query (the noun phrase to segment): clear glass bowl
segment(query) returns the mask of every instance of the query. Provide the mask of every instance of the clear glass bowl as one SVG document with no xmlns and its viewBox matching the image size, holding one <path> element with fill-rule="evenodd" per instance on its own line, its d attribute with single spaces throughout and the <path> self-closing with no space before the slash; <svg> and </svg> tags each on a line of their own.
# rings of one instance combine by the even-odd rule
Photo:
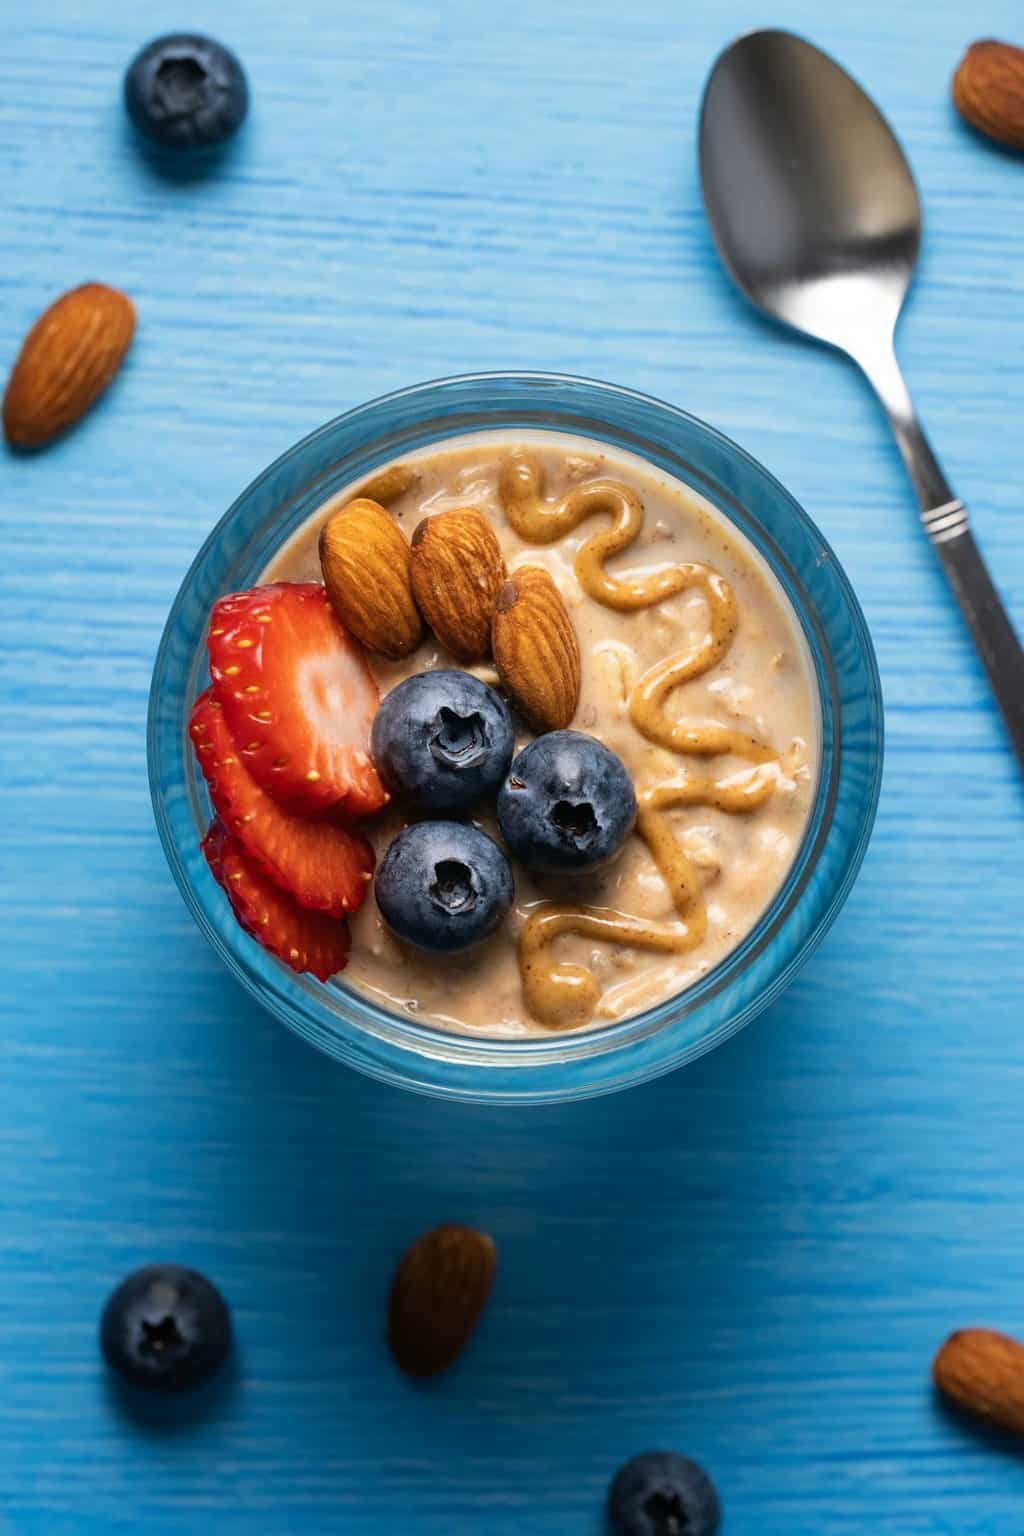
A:
<svg viewBox="0 0 1024 1536">
<path fill-rule="evenodd" d="M 558 375 L 494 373 L 450 379 L 405 389 L 347 413 L 299 443 L 262 474 L 224 515 L 194 560 L 171 609 L 155 665 L 148 723 L 149 774 L 158 830 L 175 879 L 199 926 L 235 977 L 272 1013 L 330 1056 L 379 1078 L 421 1091 L 466 1100 L 518 1103 L 563 1100 L 620 1089 L 668 1071 L 709 1050 L 745 1025 L 778 996 L 833 922 L 854 881 L 870 837 L 880 784 L 883 746 L 882 704 L 875 656 L 861 609 L 841 567 L 818 529 L 784 488 L 743 450 L 694 417 L 659 401 L 614 386 Z M 205 634 L 210 607 L 222 593 L 251 586 L 277 548 L 336 490 L 396 457 L 460 434 L 541 428 L 583 435 L 641 456 L 706 496 L 759 549 L 788 594 L 807 639 L 821 696 L 821 765 L 816 798 L 799 855 L 769 910 L 738 948 L 696 985 L 638 1017 L 604 1028 L 518 1041 L 459 1036 L 384 1010 L 345 985 L 296 975 L 242 932 L 205 864 L 199 842 L 212 812 L 185 733 L 194 697 L 207 684 Z"/>
</svg>

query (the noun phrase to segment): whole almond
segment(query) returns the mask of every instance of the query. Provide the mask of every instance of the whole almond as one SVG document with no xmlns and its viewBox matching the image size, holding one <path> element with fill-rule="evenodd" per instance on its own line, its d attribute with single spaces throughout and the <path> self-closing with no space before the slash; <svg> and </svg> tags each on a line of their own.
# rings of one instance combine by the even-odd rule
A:
<svg viewBox="0 0 1024 1536">
<path fill-rule="evenodd" d="M 489 651 L 491 625 L 499 592 L 505 579 L 505 564 L 495 532 L 486 518 L 474 507 L 465 507 L 435 514 L 420 523 L 412 536 L 412 589 L 422 615 L 444 647 L 460 662 L 480 661 Z"/>
<path fill-rule="evenodd" d="M 497 1249 L 489 1235 L 461 1225 L 443 1225 L 423 1235 L 405 1252 L 392 1281 L 389 1305 L 389 1343 L 399 1367 L 412 1377 L 430 1377 L 449 1367 L 460 1354 L 479 1319 L 491 1291 L 497 1264 Z"/>
<path fill-rule="evenodd" d="M 410 580 L 410 551 L 408 541 L 392 516 L 378 502 L 359 497 L 332 515 L 321 529 L 319 544 L 321 570 L 330 602 L 346 628 L 370 649 L 395 660 L 415 650 L 422 636 L 421 620 L 413 598 Z"/>
<path fill-rule="evenodd" d="M 576 632 L 562 598 L 549 573 L 543 567 L 525 566 L 513 572 L 500 591 L 492 631 L 493 655 L 500 679 L 514 706 L 537 733 L 568 727 L 577 709 L 581 683 L 581 657 Z"/>
<path fill-rule="evenodd" d="M 940 1349 L 933 1362 L 933 1379 L 938 1390 L 957 1407 L 1015 1433 L 1024 1435 L 1024 1345 L 1005 1334 L 986 1329 L 972 1328 L 954 1332 Z"/>
<path fill-rule="evenodd" d="M 1007 43 L 991 40 L 980 40 L 969 47 L 954 75 L 952 93 L 957 110 L 972 127 L 1002 145 L 1024 151 L 1024 49 Z"/>
<path fill-rule="evenodd" d="M 18 448 L 39 448 L 78 421 L 108 386 L 122 362 L 134 334 L 136 318 L 132 302 L 124 293 L 100 283 L 89 283 L 66 292 L 38 318 L 25 339 L 10 376 L 3 401 L 3 431 L 8 442 Z"/>
</svg>

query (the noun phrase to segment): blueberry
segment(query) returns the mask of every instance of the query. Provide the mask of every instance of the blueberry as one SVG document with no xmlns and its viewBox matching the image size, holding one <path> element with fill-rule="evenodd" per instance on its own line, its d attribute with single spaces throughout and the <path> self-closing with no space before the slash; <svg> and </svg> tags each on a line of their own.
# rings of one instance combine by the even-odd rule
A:
<svg viewBox="0 0 1024 1536">
<path fill-rule="evenodd" d="M 200 1273 L 182 1266 L 153 1264 L 133 1272 L 112 1292 L 103 1310 L 100 1326 L 100 1345 L 109 1367 L 133 1385 L 173 1392 L 197 1386 L 221 1367 L 229 1351 L 231 1333 L 229 1311 L 219 1291 Z"/>
<path fill-rule="evenodd" d="M 383 917 L 398 937 L 420 948 L 440 952 L 464 950 L 493 932 L 510 909 L 515 888 L 508 860 L 495 841 L 473 825 L 447 821 L 427 822 L 407 826 L 391 843 L 376 873 L 375 895 Z"/>
<path fill-rule="evenodd" d="M 472 675 L 458 670 L 437 670 L 420 673 L 404 680 L 381 703 L 372 727 L 371 748 L 378 771 L 389 789 L 424 810 L 443 813 L 467 807 L 482 796 L 496 790 L 508 771 L 515 742 L 510 712 L 501 695 Z"/>
<path fill-rule="evenodd" d="M 720 1527 L 721 1511 L 716 1491 L 704 1470 L 691 1459 L 672 1452 L 649 1452 L 633 1458 L 619 1470 L 610 1488 L 608 1509 L 612 1528 L 617 1536 L 710 1536 Z"/>
<path fill-rule="evenodd" d="M 181 151 L 215 147 L 229 138 L 242 124 L 248 110 L 248 86 L 242 66 L 235 55 L 218 42 L 200 35 L 183 33 L 160 36 L 142 49 L 132 62 L 124 79 L 125 104 L 136 130 L 162 148 Z"/>
<path fill-rule="evenodd" d="M 582 733 L 564 730 L 541 735 L 518 754 L 498 797 L 497 810 L 502 834 L 511 851 L 531 869 L 551 873 L 589 871 L 610 860 L 619 851 L 632 829 L 636 818 L 636 796 L 630 776 L 620 759 L 602 743 Z"/>
</svg>

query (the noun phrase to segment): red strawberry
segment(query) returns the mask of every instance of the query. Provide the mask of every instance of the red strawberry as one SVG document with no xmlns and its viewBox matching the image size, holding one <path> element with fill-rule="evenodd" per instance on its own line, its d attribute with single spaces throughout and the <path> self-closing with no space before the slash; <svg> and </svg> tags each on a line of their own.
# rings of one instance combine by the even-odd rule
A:
<svg viewBox="0 0 1024 1536">
<path fill-rule="evenodd" d="M 307 816 L 336 807 L 347 816 L 363 816 L 378 810 L 388 800 L 369 753 L 369 733 L 380 695 L 360 646 L 344 629 L 319 583 L 278 583 L 221 598 L 212 609 L 208 645 L 214 691 L 248 770 L 257 783 L 288 809 Z"/>
<path fill-rule="evenodd" d="M 373 869 L 373 852 L 366 840 L 334 822 L 305 820 L 284 810 L 252 779 L 239 754 L 218 702 L 209 689 L 197 698 L 188 728 L 215 807 L 227 830 L 238 838 L 249 855 L 271 879 L 291 893 L 302 907 L 329 912 L 335 917 L 357 910 L 364 900 Z"/>
<path fill-rule="evenodd" d="M 225 890 L 240 926 L 262 945 L 297 972 L 310 972 L 324 982 L 346 966 L 350 948 L 350 935 L 346 921 L 306 910 L 290 896 L 267 879 L 236 837 L 232 837 L 218 820 L 213 821 L 201 846 L 216 880 Z"/>
<path fill-rule="evenodd" d="M 205 835 L 201 842 L 201 848 L 211 871 L 218 883 L 223 886 L 222 858 L 224 845 L 228 837 L 222 823 L 215 817 L 211 822 Z"/>
</svg>

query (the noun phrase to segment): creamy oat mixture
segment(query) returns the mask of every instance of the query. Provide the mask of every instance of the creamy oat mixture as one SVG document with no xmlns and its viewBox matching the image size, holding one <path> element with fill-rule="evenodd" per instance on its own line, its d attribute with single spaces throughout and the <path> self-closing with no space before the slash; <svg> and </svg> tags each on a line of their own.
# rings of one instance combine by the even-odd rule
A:
<svg viewBox="0 0 1024 1536">
<path fill-rule="evenodd" d="M 609 1024 L 646 1009 L 690 986 L 737 946 L 768 906 L 796 855 L 813 798 L 817 773 L 818 703 L 807 650 L 789 602 L 765 564 L 743 537 L 698 495 L 641 460 L 582 439 L 538 433 L 499 438 L 475 435 L 401 461 L 417 472 L 414 483 L 397 497 L 378 491 L 409 536 L 423 517 L 472 504 L 492 521 L 510 568 L 545 565 L 562 593 L 576 627 L 583 659 L 581 698 L 572 728 L 592 733 L 623 758 L 643 804 L 645 792 L 686 782 L 687 790 L 665 794 L 658 817 L 679 845 L 700 897 L 702 935 L 692 948 L 671 950 L 680 910 L 644 839 L 635 833 L 612 866 L 594 875 L 555 878 L 532 876 L 515 862 L 516 901 L 510 922 L 475 951 L 440 958 L 400 946 L 384 926 L 372 897 L 352 922 L 353 950 L 343 981 L 388 1007 L 455 1030 L 508 1037 L 546 1033 L 524 1006 L 518 938 L 529 917 L 545 902 L 581 904 L 632 920 L 632 932 L 651 930 L 657 949 L 564 931 L 551 946 L 550 965 L 568 961 L 592 972 L 598 999 L 591 1025 Z M 607 561 L 608 576 L 651 582 L 684 563 L 698 563 L 714 574 L 647 607 L 618 611 L 583 593 L 574 565 L 577 551 L 609 522 L 607 515 L 590 515 L 552 544 L 527 543 L 512 530 L 499 496 L 499 475 L 513 455 L 537 467 L 546 504 L 597 478 L 621 482 L 643 501 L 643 529 L 628 549 Z M 637 728 L 640 679 L 673 656 L 708 652 L 716 621 L 714 576 L 726 582 L 736 629 L 721 658 L 690 680 L 662 691 L 662 727 L 653 741 Z M 365 485 L 353 485 L 324 505 L 274 558 L 261 580 L 320 580 L 317 538 L 324 520 Z M 416 653 L 397 664 L 370 657 L 383 694 L 410 673 L 455 664 L 430 635 Z M 405 822 L 400 807 L 391 808 L 366 828 L 380 855 Z M 693 754 L 688 736 L 705 743 L 755 742 L 755 751 Z M 700 780 L 699 803 L 673 804 Z M 493 683 L 497 677 L 487 664 L 467 669 Z M 498 835 L 490 811 L 479 815 L 480 826 Z M 678 723 L 674 750 L 659 743 Z"/>
</svg>

